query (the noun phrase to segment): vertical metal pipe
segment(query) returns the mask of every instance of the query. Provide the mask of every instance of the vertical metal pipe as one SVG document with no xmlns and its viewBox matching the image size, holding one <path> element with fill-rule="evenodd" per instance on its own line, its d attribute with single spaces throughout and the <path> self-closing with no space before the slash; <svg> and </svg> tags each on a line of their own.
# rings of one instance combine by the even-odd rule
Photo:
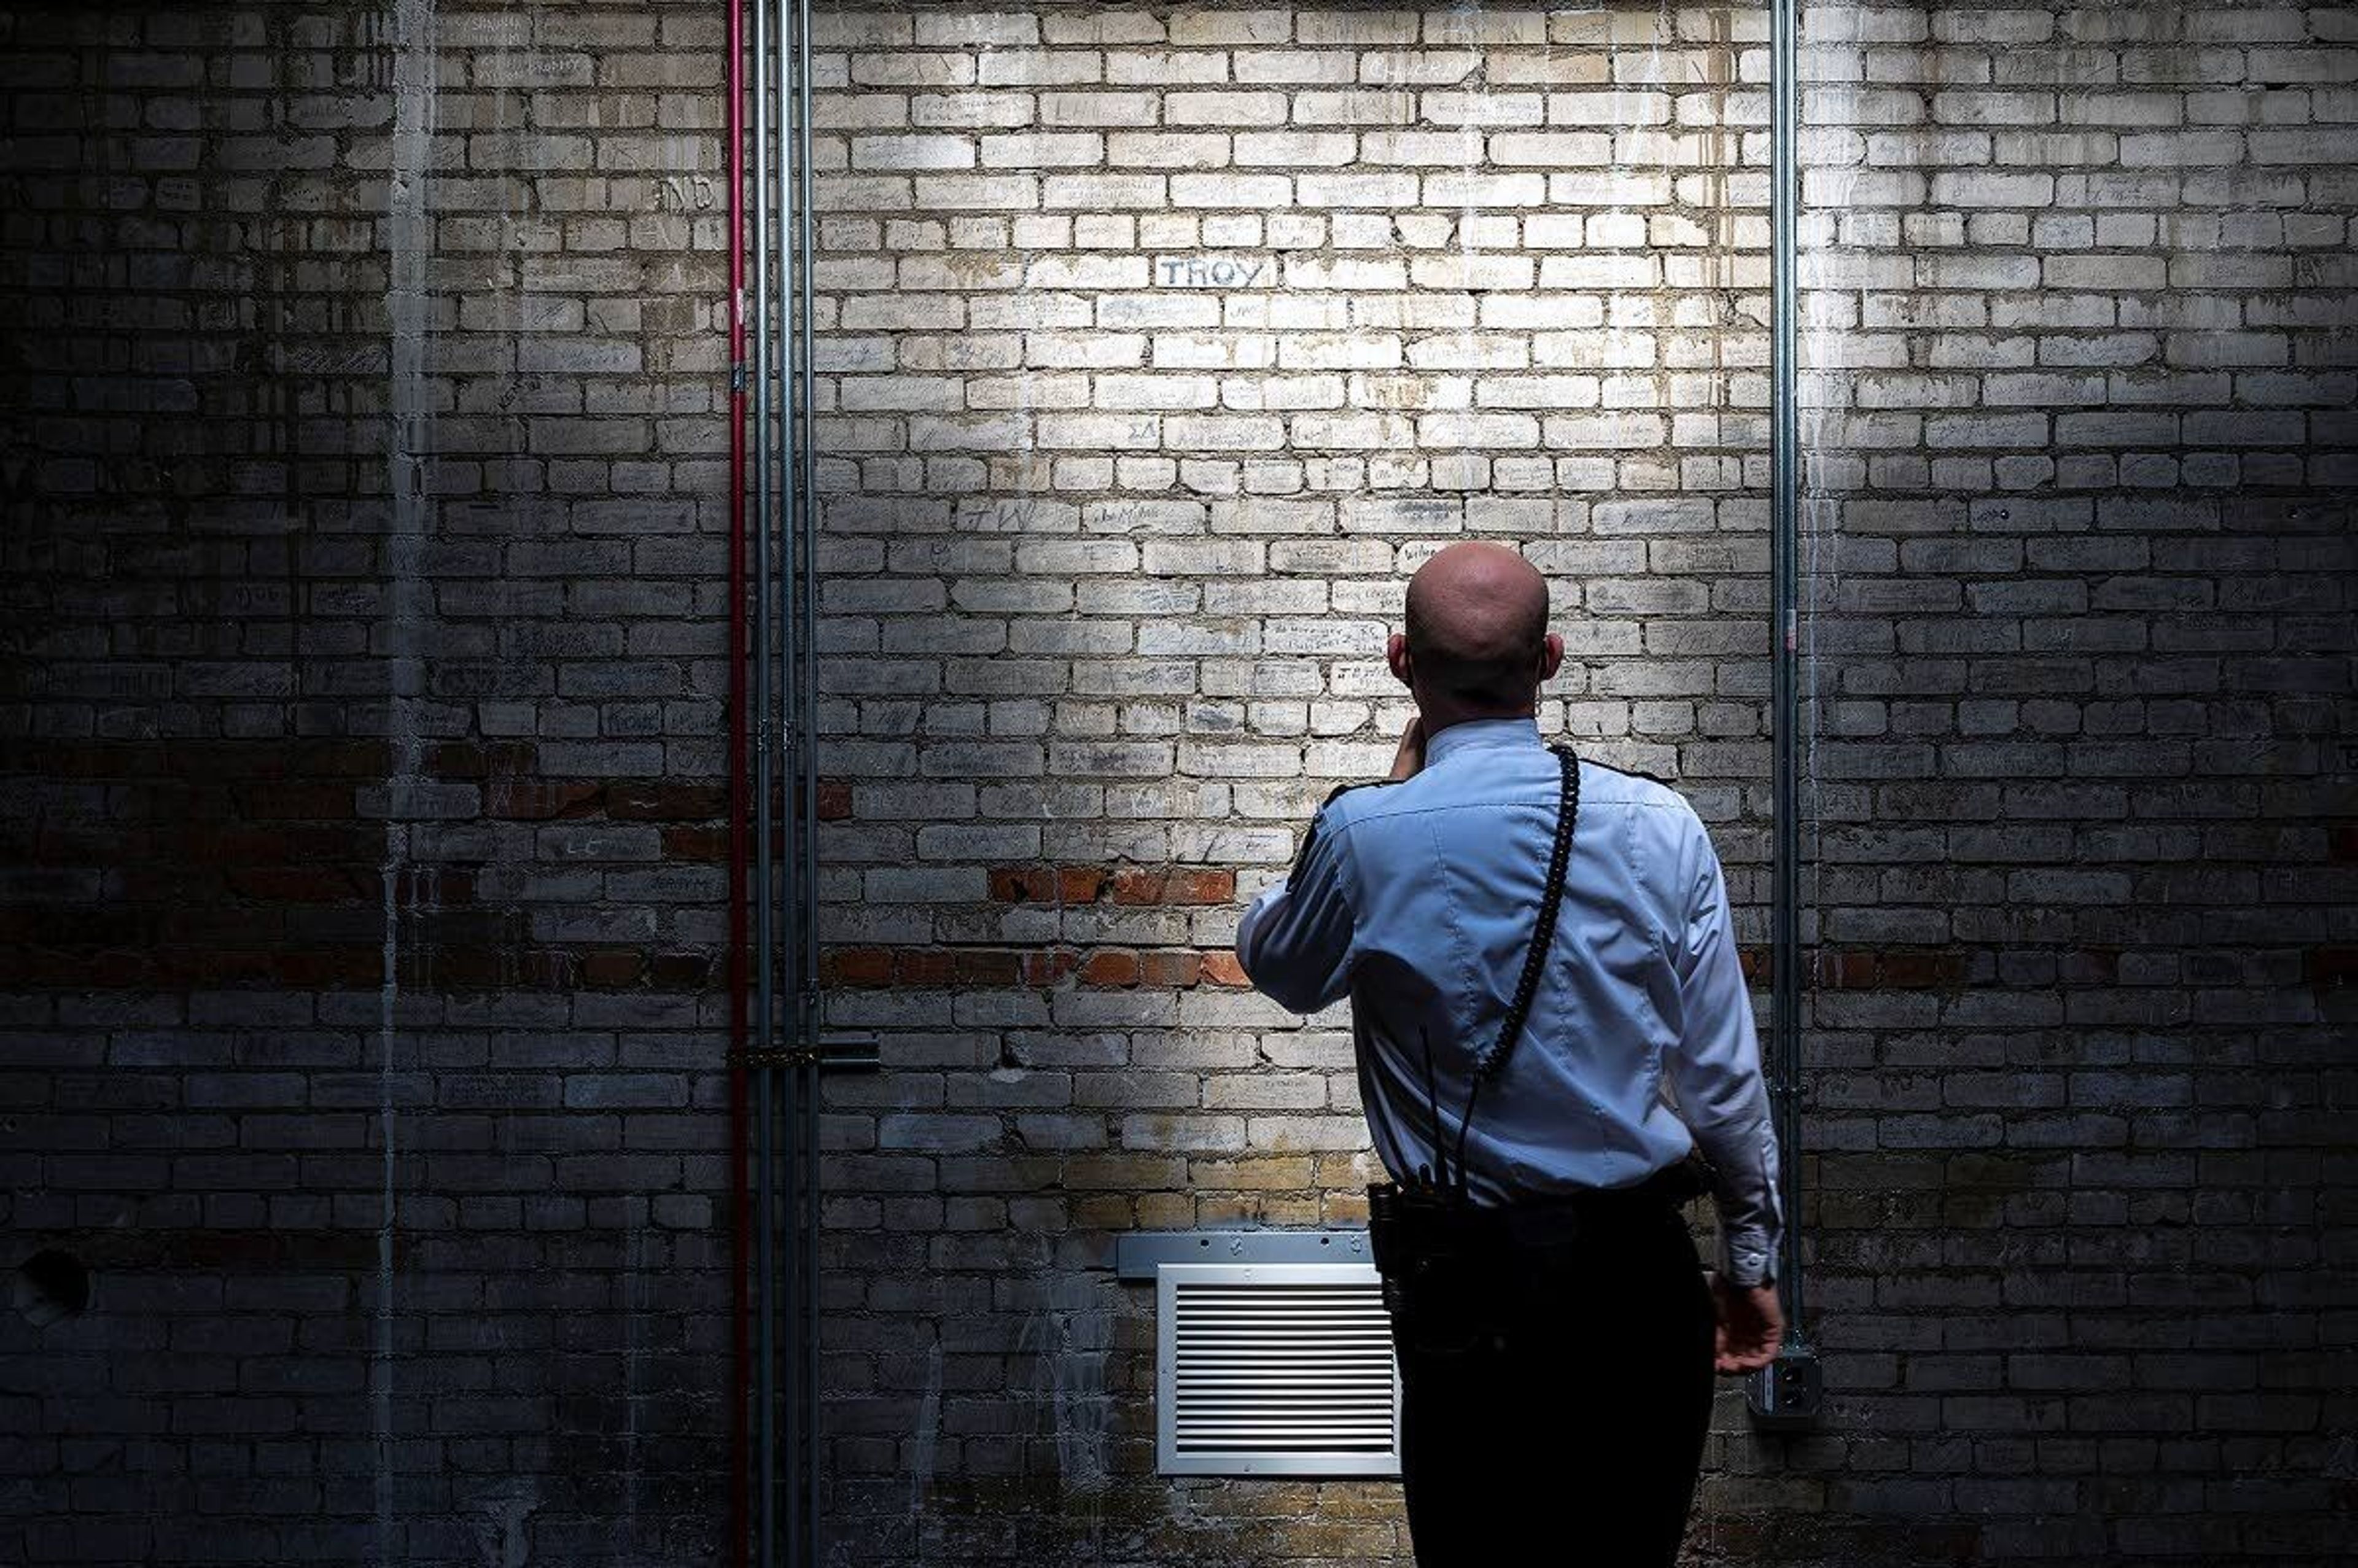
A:
<svg viewBox="0 0 2358 1568">
<path fill-rule="evenodd" d="M 756 1328 L 755 1430 L 757 1562 L 764 1568 L 775 1564 L 775 1318 L 772 1099 L 774 1074 L 769 1063 L 775 1045 L 772 913 L 773 858 L 771 533 L 773 506 L 770 165 L 771 95 L 769 0 L 757 0 L 753 20 L 754 359 L 753 364 L 755 477 L 752 667 L 754 730 L 754 1037 L 756 1045 L 754 1135 L 757 1238 L 754 1289 Z"/>
<path fill-rule="evenodd" d="M 780 714 L 777 740 L 783 752 L 780 844 L 785 859 L 783 875 L 770 892 L 778 914 L 779 942 L 773 959 L 784 965 L 784 1043 L 790 1053 L 808 1048 L 800 1018 L 799 838 L 795 820 L 798 798 L 794 784 L 800 759 L 799 678 L 795 613 L 798 573 L 795 543 L 801 523 L 798 471 L 803 413 L 795 367 L 799 346 L 787 304 L 799 253 L 795 194 L 797 88 L 796 62 L 802 45 L 789 0 L 768 0 L 776 5 L 773 29 L 779 103 L 777 164 L 777 308 L 779 312 L 781 417 L 780 478 L 782 534 L 778 557 Z M 802 1339 L 807 1332 L 800 1266 L 797 1136 L 800 1066 L 778 1067 L 780 1195 L 772 1227 L 783 1232 L 780 1290 L 784 1307 L 780 1357 L 784 1428 L 777 1467 L 785 1486 L 783 1562 L 801 1568 L 803 1538 Z"/>
<path fill-rule="evenodd" d="M 820 1357 L 818 1301 L 820 1030 L 819 978 L 816 619 L 818 514 L 816 460 L 815 297 L 816 247 L 813 54 L 810 0 L 797 0 L 797 250 L 796 298 L 800 418 L 797 451 L 800 534 L 797 673 L 800 680 L 798 752 L 799 889 L 798 1023 L 801 1124 L 798 1141 L 802 1155 L 798 1272 L 801 1355 L 801 1563 L 814 1567 L 819 1562 L 818 1487 L 821 1457 L 817 1440 Z"/>
<path fill-rule="evenodd" d="M 1788 1324 L 1799 1333 L 1803 1302 L 1799 1225 L 1800 952 L 1798 919 L 1799 826 L 1797 728 L 1799 723 L 1797 565 L 1798 448 L 1796 292 L 1799 103 L 1797 31 L 1800 0 L 1772 0 L 1772 319 L 1771 522 L 1774 719 L 1771 1094 L 1779 1152 L 1780 1202 L 1785 1220 L 1778 1270 Z"/>
<path fill-rule="evenodd" d="M 752 1253 L 750 1173 L 749 986 L 748 831 L 751 732 L 746 516 L 749 373 L 745 359 L 745 0 L 728 0 L 725 135 L 728 232 L 729 484 L 727 513 L 730 653 L 727 785 L 729 833 L 727 986 L 729 994 L 729 1086 L 731 1252 L 730 1288 L 731 1390 L 730 1415 L 729 1544 L 725 1560 L 734 1568 L 746 1566 L 751 1526 L 751 1433 L 749 1401 L 752 1375 L 749 1270 Z"/>
</svg>

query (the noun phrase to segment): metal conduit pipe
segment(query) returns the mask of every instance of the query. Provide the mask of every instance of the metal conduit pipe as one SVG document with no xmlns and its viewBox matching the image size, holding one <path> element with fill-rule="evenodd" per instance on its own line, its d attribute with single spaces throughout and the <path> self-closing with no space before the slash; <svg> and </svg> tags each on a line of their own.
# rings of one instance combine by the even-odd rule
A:
<svg viewBox="0 0 2358 1568">
<path fill-rule="evenodd" d="M 753 1053 L 752 1069 L 755 1088 L 752 1162 L 755 1184 L 756 1242 L 752 1287 L 755 1316 L 754 1440 L 754 1561 L 764 1568 L 775 1563 L 774 1367 L 773 1201 L 771 1156 L 773 1073 L 768 1064 L 774 1048 L 772 910 L 773 823 L 772 697 L 770 676 L 772 639 L 773 399 L 770 143 L 770 15 L 766 0 L 755 0 L 752 50 L 754 275 L 753 434 L 754 485 L 752 667 L 753 747 Z"/>
<path fill-rule="evenodd" d="M 747 368 L 744 356 L 745 257 L 744 231 L 744 0 L 730 0 L 727 24 L 726 149 L 728 227 L 729 492 L 727 503 L 730 651 L 727 808 L 729 816 L 728 924 L 726 969 L 729 996 L 729 1088 L 732 1205 L 730 1465 L 729 1487 L 730 1561 L 737 1568 L 745 1564 L 750 1511 L 749 1411 L 752 1353 L 748 1270 L 752 1228 L 745 1151 L 749 1133 L 747 893 L 748 750 L 750 735 L 746 560 Z"/>
<path fill-rule="evenodd" d="M 796 643 L 792 665 L 799 678 L 795 820 L 799 823 L 796 899 L 800 938 L 795 986 L 797 1053 L 794 1066 L 801 1120 L 795 1141 L 801 1155 L 797 1212 L 796 1338 L 801 1357 L 796 1441 L 799 1530 L 794 1562 L 807 1568 L 818 1562 L 819 1400 L 818 1236 L 820 1222 L 819 1112 L 822 1017 L 819 977 L 816 614 L 817 508 L 816 452 L 815 319 L 816 219 L 812 20 L 811 0 L 796 0 L 794 51 L 795 66 L 795 303 L 798 379 L 795 399 L 801 410 L 796 448 L 798 597 L 791 614 Z"/>
<path fill-rule="evenodd" d="M 764 882 L 764 899 L 773 900 L 775 942 L 766 960 L 775 971 L 801 945 L 795 890 L 795 772 L 799 762 L 795 630 L 791 622 L 797 571 L 794 541 L 798 521 L 799 413 L 793 366 L 798 346 L 783 300 L 795 286 L 795 234 L 792 159 L 797 146 L 793 122 L 795 41 L 788 5 L 777 0 L 771 28 L 777 146 L 774 164 L 774 295 L 764 299 L 765 311 L 778 302 L 778 353 L 772 371 L 779 379 L 780 521 L 774 579 L 779 708 L 773 737 L 779 754 L 778 838 L 787 859 L 779 877 Z M 784 1387 L 773 1408 L 784 1407 L 784 1431 L 776 1433 L 773 1486 L 784 1486 L 777 1560 L 798 1564 L 801 1527 L 800 1449 L 799 1250 L 792 1217 L 795 1205 L 796 1077 L 781 1054 L 768 1067 L 775 1077 L 774 1182 L 778 1196 L 766 1226 L 777 1249 L 772 1289 L 782 1300 L 774 1375 Z M 785 996 L 776 999 L 786 1054 L 800 1044 L 796 966 L 785 971 Z"/>
<path fill-rule="evenodd" d="M 811 1330 L 806 1310 L 807 1280 L 803 1260 L 801 1111 L 806 1091 L 800 1053 L 808 1046 L 800 957 L 807 914 L 802 901 L 801 774 L 804 765 L 800 537 L 804 528 L 803 450 L 808 411 L 803 403 L 799 364 L 806 344 L 795 308 L 806 259 L 802 254 L 800 215 L 803 97 L 800 65 L 805 53 L 801 15 L 789 0 L 779 0 L 773 31 L 778 114 L 776 273 L 780 345 L 782 532 L 778 555 L 781 788 L 779 833 L 786 865 L 777 885 L 779 940 L 773 960 L 783 969 L 786 993 L 781 1002 L 786 1048 L 779 1062 L 778 1143 L 780 1202 L 773 1222 L 779 1235 L 779 1286 L 784 1301 L 779 1356 L 784 1429 L 777 1463 L 784 1493 L 780 1560 L 800 1568 L 810 1527 L 805 1476 L 810 1460 L 804 1411 L 808 1400 L 803 1342 Z"/>
<path fill-rule="evenodd" d="M 1768 1422 L 1806 1422 L 1815 1415 L 1818 1388 L 1816 1364 L 1802 1331 L 1803 1287 L 1799 1202 L 1800 1103 L 1799 781 L 1798 416 L 1796 394 L 1799 123 L 1798 23 L 1801 0 L 1771 0 L 1771 509 L 1773 772 L 1773 848 L 1771 932 L 1772 1025 L 1766 1075 L 1779 1155 L 1779 1201 L 1784 1219 L 1777 1271 L 1788 1331 L 1779 1362 L 1752 1376 L 1747 1400 L 1756 1416 Z"/>
<path fill-rule="evenodd" d="M 816 544 L 812 254 L 815 239 L 810 9 L 806 0 L 732 0 L 730 32 L 731 477 L 732 695 L 738 718 L 731 758 L 732 1108 L 738 1115 L 739 1303 L 750 1296 L 751 1348 L 741 1319 L 736 1346 L 751 1368 L 750 1443 L 741 1441 L 732 1515 L 736 1562 L 751 1551 L 760 1568 L 815 1563 L 817 1554 L 817 1321 L 819 989 L 818 968 L 815 615 Z M 752 519 L 744 523 L 746 426 L 751 425 Z M 749 232 L 753 251 L 751 299 L 744 295 L 742 254 Z M 752 314 L 752 356 L 742 361 L 741 317 Z M 751 1116 L 743 1112 L 741 1083 L 751 1082 Z"/>
</svg>

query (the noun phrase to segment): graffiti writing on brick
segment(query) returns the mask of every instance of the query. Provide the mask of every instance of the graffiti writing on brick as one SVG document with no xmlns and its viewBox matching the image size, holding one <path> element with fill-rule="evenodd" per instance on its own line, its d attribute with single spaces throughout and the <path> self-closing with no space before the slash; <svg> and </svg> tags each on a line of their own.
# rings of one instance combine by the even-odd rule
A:
<svg viewBox="0 0 2358 1568">
<path fill-rule="evenodd" d="M 718 189 L 714 179 L 703 175 L 668 176 L 653 182 L 651 205 L 655 211 L 711 211 L 718 204 Z"/>
<path fill-rule="evenodd" d="M 1245 257 L 1208 254 L 1157 257 L 1153 276 L 1157 287 L 1268 288 L 1275 286 L 1276 269 L 1269 257 Z"/>
</svg>

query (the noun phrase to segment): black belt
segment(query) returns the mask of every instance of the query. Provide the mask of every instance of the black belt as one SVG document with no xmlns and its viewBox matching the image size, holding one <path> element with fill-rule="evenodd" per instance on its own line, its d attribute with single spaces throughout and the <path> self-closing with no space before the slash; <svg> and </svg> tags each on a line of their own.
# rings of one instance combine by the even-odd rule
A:
<svg viewBox="0 0 2358 1568">
<path fill-rule="evenodd" d="M 1689 1156 L 1638 1183 L 1623 1187 L 1578 1189 L 1519 1198 L 1497 1205 L 1477 1205 L 1430 1187 L 1383 1183 L 1368 1188 L 1370 1241 L 1379 1271 L 1388 1278 L 1429 1271 L 1444 1258 L 1561 1245 L 1585 1234 L 1659 1217 L 1709 1189 L 1707 1173 L 1698 1161 Z"/>
</svg>

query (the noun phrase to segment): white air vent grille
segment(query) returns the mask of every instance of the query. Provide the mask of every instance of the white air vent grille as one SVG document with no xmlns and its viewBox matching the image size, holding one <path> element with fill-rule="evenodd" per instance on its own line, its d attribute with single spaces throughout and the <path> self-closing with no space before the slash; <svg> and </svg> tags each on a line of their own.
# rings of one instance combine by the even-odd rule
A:
<svg viewBox="0 0 2358 1568">
<path fill-rule="evenodd" d="M 1164 1474 L 1397 1476 L 1399 1391 L 1388 1324 L 1375 1271 L 1367 1264 L 1163 1264 L 1158 1269 L 1157 1464 Z"/>
</svg>

